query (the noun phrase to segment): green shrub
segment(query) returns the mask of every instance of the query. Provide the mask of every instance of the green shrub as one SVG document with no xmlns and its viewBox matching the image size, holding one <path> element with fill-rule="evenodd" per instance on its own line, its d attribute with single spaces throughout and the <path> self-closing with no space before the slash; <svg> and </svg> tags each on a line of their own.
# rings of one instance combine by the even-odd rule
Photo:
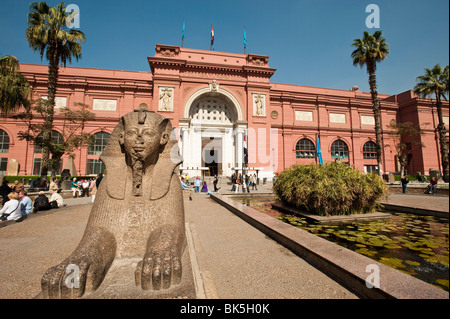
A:
<svg viewBox="0 0 450 319">
<path fill-rule="evenodd" d="M 374 174 L 365 174 L 342 163 L 332 162 L 334 163 L 303 165 L 295 165 L 281 173 L 274 184 L 274 192 L 284 204 L 321 216 L 369 213 L 374 211 L 378 200 L 387 195 L 387 187 L 381 178 Z"/>
</svg>

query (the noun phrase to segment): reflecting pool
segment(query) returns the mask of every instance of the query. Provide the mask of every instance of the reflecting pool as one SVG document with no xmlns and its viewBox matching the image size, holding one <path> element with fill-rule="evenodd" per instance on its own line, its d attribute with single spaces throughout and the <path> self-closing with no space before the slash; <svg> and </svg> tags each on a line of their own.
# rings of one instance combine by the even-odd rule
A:
<svg viewBox="0 0 450 319">
<path fill-rule="evenodd" d="M 276 202 L 276 197 L 230 197 L 235 200 L 280 220 L 319 236 L 399 270 L 448 291 L 449 287 L 449 223 L 448 219 L 429 216 L 421 216 L 403 213 L 392 213 L 392 218 L 369 221 L 357 221 L 341 223 L 319 223 L 308 220 L 306 218 L 282 213 L 272 208 L 272 203 Z"/>
</svg>

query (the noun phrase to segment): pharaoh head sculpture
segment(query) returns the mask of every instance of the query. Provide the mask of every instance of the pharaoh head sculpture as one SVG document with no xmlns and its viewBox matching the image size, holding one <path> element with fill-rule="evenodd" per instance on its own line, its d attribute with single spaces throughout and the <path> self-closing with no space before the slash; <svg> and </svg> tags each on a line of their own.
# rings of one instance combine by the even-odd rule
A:
<svg viewBox="0 0 450 319">
<path fill-rule="evenodd" d="M 133 193 L 137 196 L 142 196 L 142 178 L 146 172 L 151 166 L 154 170 L 155 179 L 160 180 L 162 186 L 164 186 L 165 176 L 170 176 L 176 166 L 180 164 L 182 160 L 180 156 L 176 140 L 172 139 L 172 126 L 170 121 L 157 113 L 143 109 L 139 109 L 129 113 L 123 116 L 110 137 L 110 141 L 102 154 L 101 158 L 108 170 L 116 174 L 126 175 L 124 169 L 127 167 L 131 169 L 133 174 Z M 120 199 L 124 196 L 117 193 L 123 193 L 122 190 L 113 191 L 118 187 L 113 181 L 108 188 L 108 193 L 114 198 Z M 153 195 L 162 187 L 158 186 L 152 192 Z"/>
</svg>

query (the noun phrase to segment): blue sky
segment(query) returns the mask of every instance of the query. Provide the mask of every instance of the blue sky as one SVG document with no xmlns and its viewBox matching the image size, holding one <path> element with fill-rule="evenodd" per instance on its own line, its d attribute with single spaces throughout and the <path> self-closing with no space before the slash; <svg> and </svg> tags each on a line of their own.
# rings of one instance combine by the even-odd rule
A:
<svg viewBox="0 0 450 319">
<path fill-rule="evenodd" d="M 243 31 L 245 26 L 248 40 L 247 53 L 269 55 L 269 66 L 278 69 L 270 81 L 274 82 L 348 90 L 356 84 L 363 91 L 369 91 L 367 72 L 352 65 L 351 55 L 353 39 L 362 37 L 363 31 L 373 32 L 379 29 L 368 29 L 365 22 L 368 15 L 365 11 L 367 5 L 372 3 L 378 5 L 380 12 L 380 28 L 390 47 L 391 53 L 386 60 L 378 65 L 377 76 L 379 93 L 396 94 L 414 88 L 416 77 L 424 73 L 424 68 L 431 68 L 436 64 L 449 65 L 449 0 L 371 0 L 367 1 L 353 0 L 247 0 L 215 1 L 211 0 L 169 1 L 136 0 L 120 1 L 92 0 L 68 0 L 66 4 L 76 4 L 80 9 L 80 28 L 86 35 L 87 41 L 83 46 L 83 58 L 78 62 L 74 61 L 70 66 L 151 72 L 146 57 L 153 56 L 156 44 L 181 45 L 181 34 L 183 19 L 186 23 L 184 47 L 209 50 L 211 23 L 215 31 L 215 51 L 243 53 Z M 14 55 L 23 63 L 48 64 L 30 49 L 24 35 L 26 27 L 30 1 L 16 0 L 0 0 L 0 55 Z M 55 5 L 61 1 L 49 0 L 48 4 Z"/>
</svg>

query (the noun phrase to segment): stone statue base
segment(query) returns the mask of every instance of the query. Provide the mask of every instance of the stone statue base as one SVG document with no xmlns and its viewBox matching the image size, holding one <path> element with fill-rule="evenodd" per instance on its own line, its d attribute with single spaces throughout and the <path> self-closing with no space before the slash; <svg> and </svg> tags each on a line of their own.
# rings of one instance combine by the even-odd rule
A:
<svg viewBox="0 0 450 319">
<path fill-rule="evenodd" d="M 71 188 L 71 181 L 69 180 L 64 180 L 66 181 L 62 181 L 61 184 L 61 189 L 64 190 L 70 190 Z"/>
<path fill-rule="evenodd" d="M 134 279 L 136 267 L 140 259 L 115 259 L 101 285 L 96 291 L 85 294 L 81 299 L 197 299 L 194 278 L 190 258 L 189 250 L 186 249 L 182 258 L 183 270 L 181 283 L 168 289 L 159 291 L 151 290 L 144 291 L 139 285 L 135 285 L 135 279 Z M 42 300 L 43 296 L 42 292 L 34 298 Z"/>
</svg>

